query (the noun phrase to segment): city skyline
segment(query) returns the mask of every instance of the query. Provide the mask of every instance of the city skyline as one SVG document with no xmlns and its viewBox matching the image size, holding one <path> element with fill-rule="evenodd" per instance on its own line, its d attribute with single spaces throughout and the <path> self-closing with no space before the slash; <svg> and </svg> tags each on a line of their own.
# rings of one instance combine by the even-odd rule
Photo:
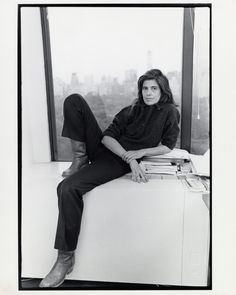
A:
<svg viewBox="0 0 236 295">
<path fill-rule="evenodd" d="M 54 77 L 54 95 L 67 95 L 72 92 L 77 92 L 83 95 L 90 93 L 97 95 L 110 95 L 115 94 L 124 95 L 128 95 L 132 94 L 134 97 L 137 93 L 137 83 L 138 77 L 136 69 L 128 69 L 124 71 L 124 79 L 120 82 L 117 77 L 112 76 L 103 74 L 99 82 L 95 81 L 93 74 L 87 75 L 80 75 L 76 72 L 71 73 L 71 78 L 69 83 L 66 83 L 62 78 L 58 77 Z M 177 71 L 173 71 L 166 73 L 166 75 L 169 81 L 170 87 L 174 96 L 178 99 L 180 98 L 181 82 L 181 73 Z"/>
</svg>

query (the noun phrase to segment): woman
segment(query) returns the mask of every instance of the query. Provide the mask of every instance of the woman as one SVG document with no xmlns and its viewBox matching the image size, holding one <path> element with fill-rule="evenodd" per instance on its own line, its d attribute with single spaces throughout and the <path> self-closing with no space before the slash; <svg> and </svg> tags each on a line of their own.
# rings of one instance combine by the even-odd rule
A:
<svg viewBox="0 0 236 295">
<path fill-rule="evenodd" d="M 89 107 L 83 98 L 77 94 L 73 94 L 66 99 L 64 105 L 64 123 L 62 135 L 71 139 L 74 156 L 71 167 L 62 174 L 67 177 L 57 187 L 59 213 L 55 245 L 55 249 L 58 249 L 58 257 L 51 271 L 40 283 L 40 287 L 57 287 L 62 284 L 65 278 L 73 269 L 75 259 L 74 254 L 77 245 L 83 209 L 83 195 L 97 186 L 131 172 L 133 181 L 139 182 L 147 182 L 148 178 L 138 164 L 143 157 L 168 153 L 175 146 L 179 131 L 179 113 L 175 106 L 167 78 L 158 69 L 152 69 L 141 76 L 138 81 L 138 97 L 131 106 L 125 107 L 115 117 L 111 125 L 102 133 Z"/>
</svg>

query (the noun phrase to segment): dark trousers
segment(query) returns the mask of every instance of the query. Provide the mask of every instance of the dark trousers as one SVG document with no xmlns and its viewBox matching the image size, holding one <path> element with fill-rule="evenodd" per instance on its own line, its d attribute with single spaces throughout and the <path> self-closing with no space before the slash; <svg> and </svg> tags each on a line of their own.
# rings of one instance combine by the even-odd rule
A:
<svg viewBox="0 0 236 295">
<path fill-rule="evenodd" d="M 55 248 L 60 250 L 71 251 L 76 249 L 80 228 L 83 209 L 83 195 L 100 185 L 119 177 L 131 171 L 130 167 L 119 157 L 107 149 L 101 144 L 102 132 L 93 114 L 85 100 L 79 94 L 73 94 L 66 98 L 64 105 L 64 123 L 62 135 L 71 139 L 85 142 L 90 163 L 79 170 L 74 174 L 63 180 L 57 187 L 59 213 L 55 243 Z"/>
</svg>

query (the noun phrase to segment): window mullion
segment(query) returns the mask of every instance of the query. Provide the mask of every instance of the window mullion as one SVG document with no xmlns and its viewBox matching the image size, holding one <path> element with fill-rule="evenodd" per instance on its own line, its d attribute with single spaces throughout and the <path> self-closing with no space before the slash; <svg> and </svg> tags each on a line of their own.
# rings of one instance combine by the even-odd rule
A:
<svg viewBox="0 0 236 295">
<path fill-rule="evenodd" d="M 194 8 L 184 8 L 184 15 L 183 38 L 183 49 L 182 72 L 182 93 L 181 116 L 181 148 L 186 150 L 190 152 L 191 150 L 191 135 L 192 113 L 192 96 L 193 74 L 193 53 L 194 31 Z"/>
<path fill-rule="evenodd" d="M 48 112 L 49 130 L 50 143 L 51 151 L 51 160 L 53 161 L 57 161 L 58 159 L 57 141 L 56 132 L 55 106 L 54 99 L 53 80 L 52 71 L 51 50 L 50 41 L 49 26 L 47 16 L 47 8 L 45 7 L 40 7 L 41 20 L 42 28 L 43 48 L 44 52 L 44 60 L 45 74 L 46 84 Z"/>
</svg>

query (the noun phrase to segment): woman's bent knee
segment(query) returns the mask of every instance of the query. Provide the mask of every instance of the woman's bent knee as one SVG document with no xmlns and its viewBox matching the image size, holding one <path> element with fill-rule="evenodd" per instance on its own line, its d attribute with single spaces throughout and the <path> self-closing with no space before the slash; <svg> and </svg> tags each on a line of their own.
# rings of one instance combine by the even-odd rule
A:
<svg viewBox="0 0 236 295">
<path fill-rule="evenodd" d="M 57 188 L 58 197 L 61 199 L 65 199 L 68 201 L 71 199 L 78 198 L 82 197 L 82 193 L 79 187 L 79 184 L 74 184 L 73 182 L 67 181 L 70 179 L 66 179 L 59 183 L 59 184 Z"/>
<path fill-rule="evenodd" d="M 74 105 L 79 105 L 84 104 L 85 101 L 83 97 L 79 94 L 72 94 L 68 96 L 64 101 L 64 108 L 66 109 L 76 106 Z"/>
</svg>

